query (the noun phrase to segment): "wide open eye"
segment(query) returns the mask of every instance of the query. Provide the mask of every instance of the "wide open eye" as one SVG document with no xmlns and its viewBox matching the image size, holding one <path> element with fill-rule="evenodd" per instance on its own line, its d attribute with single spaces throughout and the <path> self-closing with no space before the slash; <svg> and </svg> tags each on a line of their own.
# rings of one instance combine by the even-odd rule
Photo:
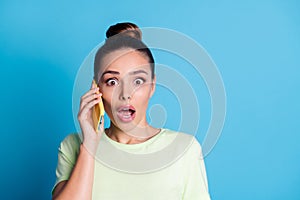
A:
<svg viewBox="0 0 300 200">
<path fill-rule="evenodd" d="M 138 78 L 134 80 L 134 85 L 138 85 L 136 86 L 141 85 L 146 81 L 142 78 Z"/>
<path fill-rule="evenodd" d="M 106 83 L 109 87 L 110 86 L 114 86 L 119 84 L 117 79 L 113 78 L 109 79 L 106 81 Z"/>
</svg>

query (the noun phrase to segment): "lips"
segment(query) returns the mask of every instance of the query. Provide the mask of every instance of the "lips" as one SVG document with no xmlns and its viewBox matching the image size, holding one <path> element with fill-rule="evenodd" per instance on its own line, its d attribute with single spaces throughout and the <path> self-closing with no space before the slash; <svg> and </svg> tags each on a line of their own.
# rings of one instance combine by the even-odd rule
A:
<svg viewBox="0 0 300 200">
<path fill-rule="evenodd" d="M 117 110 L 117 115 L 119 119 L 123 122 L 132 122 L 130 121 L 134 120 L 135 116 L 135 112 L 136 112 L 135 108 L 131 105 L 127 105 L 123 106 L 120 106 Z"/>
</svg>

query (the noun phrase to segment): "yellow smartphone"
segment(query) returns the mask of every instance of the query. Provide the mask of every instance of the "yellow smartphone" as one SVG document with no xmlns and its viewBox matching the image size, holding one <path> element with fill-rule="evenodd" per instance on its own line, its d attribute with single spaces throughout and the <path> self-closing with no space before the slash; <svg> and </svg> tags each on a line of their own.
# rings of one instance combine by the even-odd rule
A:
<svg viewBox="0 0 300 200">
<path fill-rule="evenodd" d="M 105 112 L 103 103 L 102 98 L 101 96 L 101 101 L 93 107 L 92 113 L 93 123 L 95 131 L 99 130 L 100 126 L 101 122 L 102 124 L 102 119 L 104 115 Z M 93 84 L 97 87 L 97 85 L 95 81 L 96 80 L 93 80 Z"/>
</svg>

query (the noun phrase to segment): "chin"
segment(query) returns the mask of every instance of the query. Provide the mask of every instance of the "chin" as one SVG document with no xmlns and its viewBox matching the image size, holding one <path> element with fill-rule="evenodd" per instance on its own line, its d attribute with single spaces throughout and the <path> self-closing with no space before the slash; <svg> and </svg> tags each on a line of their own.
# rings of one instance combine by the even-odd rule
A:
<svg viewBox="0 0 300 200">
<path fill-rule="evenodd" d="M 119 120 L 115 120 L 111 123 L 115 124 L 113 125 L 124 132 L 130 132 L 134 130 L 138 127 L 140 127 L 140 124 L 141 120 L 139 120 L 135 119 L 135 120 L 128 122 L 124 122 Z"/>
</svg>

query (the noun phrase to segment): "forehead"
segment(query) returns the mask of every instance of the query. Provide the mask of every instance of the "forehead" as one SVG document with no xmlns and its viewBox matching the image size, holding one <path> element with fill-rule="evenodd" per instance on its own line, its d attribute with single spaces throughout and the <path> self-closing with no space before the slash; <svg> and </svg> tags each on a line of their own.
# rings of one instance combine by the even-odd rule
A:
<svg viewBox="0 0 300 200">
<path fill-rule="evenodd" d="M 146 56 L 136 50 L 130 49 L 122 49 L 120 50 L 114 51 L 108 54 L 102 59 L 99 71 L 100 76 L 103 72 L 104 72 L 108 70 L 112 70 L 120 72 L 120 74 L 125 74 L 131 71 L 138 69 L 144 69 L 148 71 L 150 71 L 150 65 L 148 60 Z"/>
</svg>

